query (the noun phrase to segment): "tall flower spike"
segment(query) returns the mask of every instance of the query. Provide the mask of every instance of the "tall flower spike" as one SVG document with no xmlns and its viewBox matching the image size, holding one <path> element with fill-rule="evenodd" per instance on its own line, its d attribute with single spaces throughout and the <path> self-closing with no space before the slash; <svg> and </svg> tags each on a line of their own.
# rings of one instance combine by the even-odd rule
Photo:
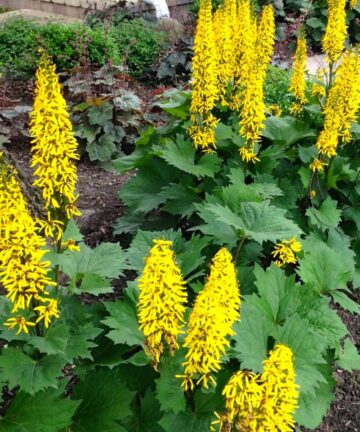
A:
<svg viewBox="0 0 360 432">
<path fill-rule="evenodd" d="M 258 159 L 254 151 L 255 143 L 259 141 L 264 127 L 265 116 L 264 89 L 264 83 L 267 69 L 269 65 L 273 51 L 275 32 L 274 12 L 272 6 L 265 6 L 263 9 L 258 29 L 253 60 L 248 76 L 244 84 L 245 86 L 240 114 L 240 133 L 246 140 L 245 150 L 241 149 L 240 154 L 244 161 L 256 162 Z"/>
<path fill-rule="evenodd" d="M 139 327 L 146 339 L 146 346 L 156 368 L 166 347 L 172 352 L 179 347 L 177 339 L 182 330 L 184 323 L 184 316 L 185 308 L 184 304 L 187 300 L 187 295 L 184 282 L 179 268 L 176 263 L 174 252 L 171 250 L 172 242 L 163 240 L 154 240 L 154 246 L 152 247 L 146 260 L 144 269 L 139 279 L 139 287 L 140 291 L 138 303 L 138 315 Z"/>
<path fill-rule="evenodd" d="M 9 328 L 19 327 L 19 331 L 28 332 L 27 326 L 36 325 L 26 321 L 20 311 L 31 309 L 35 306 L 49 300 L 47 296 L 47 286 L 56 285 L 47 275 L 50 263 L 42 260 L 45 253 L 45 240 L 38 234 L 36 224 L 29 212 L 19 184 L 16 178 L 16 170 L 6 163 L 2 152 L 0 152 L 0 280 L 6 291 L 6 296 L 12 303 L 12 312 L 18 312 L 17 318 L 9 318 L 6 324 Z"/>
<path fill-rule="evenodd" d="M 260 375 L 247 371 L 239 371 L 232 376 L 222 392 L 226 402 L 226 412 L 220 415 L 215 413 L 217 419 L 212 423 L 214 431 L 216 426 L 220 432 L 230 432 L 234 430 L 240 432 L 272 432 L 276 431 L 287 432 L 293 431 L 295 426 L 294 415 L 298 405 L 299 387 L 295 382 L 295 373 L 293 361 L 293 355 L 291 349 L 279 343 L 270 353 L 268 358 L 263 363 L 264 372 Z"/>
<path fill-rule="evenodd" d="M 188 131 L 193 140 L 194 146 L 201 149 L 205 152 L 212 151 L 215 147 L 215 128 L 218 121 L 211 112 L 215 105 L 218 95 L 217 54 L 213 29 L 212 16 L 212 5 L 211 0 L 200 0 L 200 5 L 198 21 L 195 35 L 193 51 L 194 55 L 192 65 L 192 96 L 190 109 L 192 125 Z"/>
<path fill-rule="evenodd" d="M 182 386 L 187 390 L 194 388 L 194 380 L 207 388 L 209 382 L 216 383 L 213 374 L 219 371 L 221 366 L 221 357 L 225 352 L 230 343 L 228 337 L 234 335 L 232 328 L 233 324 L 239 319 L 240 294 L 236 277 L 236 273 L 231 254 L 223 247 L 213 258 L 209 276 L 203 289 L 197 297 L 192 311 L 189 318 L 187 334 L 185 338 L 184 348 L 188 348 L 184 365 L 184 375 L 178 377 L 183 378 Z"/>
<path fill-rule="evenodd" d="M 36 82 L 34 106 L 30 116 L 30 132 L 33 138 L 32 157 L 31 167 L 35 167 L 35 180 L 34 185 L 41 189 L 48 216 L 48 221 L 42 224 L 50 237 L 57 238 L 61 237 L 61 224 L 56 223 L 57 219 L 64 221 L 80 214 L 75 204 L 77 197 L 75 192 L 77 177 L 76 168 L 74 161 L 78 159 L 77 150 L 77 142 L 74 136 L 69 115 L 55 68 L 46 55 L 42 54 L 40 64 L 36 74 Z"/>
<path fill-rule="evenodd" d="M 346 0 L 328 0 L 328 19 L 325 34 L 322 42 L 323 50 L 328 56 L 330 63 L 334 63 L 338 61 L 340 56 L 344 49 L 344 45 L 347 34 L 346 17 Z"/>
<path fill-rule="evenodd" d="M 298 406 L 299 388 L 295 381 L 295 373 L 293 359 L 293 354 L 290 348 L 282 344 L 278 344 L 270 353 L 268 358 L 264 362 L 264 371 L 262 375 L 262 379 L 264 383 L 264 399 L 266 402 L 266 425 L 264 430 L 268 431 L 279 430 L 283 432 L 290 432 L 294 430 L 295 426 L 294 414 Z"/>
<path fill-rule="evenodd" d="M 233 77 L 233 66 L 234 60 L 233 56 L 232 33 L 232 22 L 226 7 L 220 6 L 214 14 L 214 29 L 217 51 L 218 73 L 218 82 L 219 98 L 222 105 L 226 106 L 228 104 L 226 97 L 227 88 Z"/>
<path fill-rule="evenodd" d="M 220 432 L 231 432 L 235 427 L 235 431 L 258 432 L 261 428 L 264 419 L 261 413 L 263 406 L 263 388 L 260 374 L 255 374 L 249 371 L 237 371 L 230 379 L 224 388 L 223 395 L 225 399 L 226 409 L 226 413 L 222 415 L 216 414 L 217 418 L 212 424 L 212 430 L 217 430 L 214 428 L 215 424 Z"/>
<path fill-rule="evenodd" d="M 340 140 L 345 143 L 351 141 L 351 131 L 350 133 L 351 124 L 356 121 L 356 116 L 360 106 L 360 57 L 358 51 L 350 51 L 345 54 L 341 65 L 338 67 L 334 84 L 329 92 L 324 111 L 325 120 L 323 129 L 320 134 L 318 139 L 316 145 L 320 154 L 327 157 L 334 157 L 337 153 L 337 149 Z"/>
<path fill-rule="evenodd" d="M 302 110 L 302 106 L 308 101 L 305 94 L 306 88 L 306 81 L 305 77 L 307 58 L 307 47 L 305 33 L 301 30 L 298 37 L 293 68 L 289 90 L 295 97 L 295 103 L 292 108 L 293 112 L 297 113 Z"/>
</svg>

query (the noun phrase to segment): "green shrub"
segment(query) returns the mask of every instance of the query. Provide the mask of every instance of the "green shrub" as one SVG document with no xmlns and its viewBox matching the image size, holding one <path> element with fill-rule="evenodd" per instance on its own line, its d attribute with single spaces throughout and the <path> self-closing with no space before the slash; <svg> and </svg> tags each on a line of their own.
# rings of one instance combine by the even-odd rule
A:
<svg viewBox="0 0 360 432">
<path fill-rule="evenodd" d="M 289 91 L 291 72 L 288 70 L 283 69 L 276 66 L 270 66 L 266 77 L 265 86 L 265 93 L 266 101 L 267 105 L 271 105 L 276 104 L 280 107 L 282 111 L 289 111 L 291 105 L 293 101 L 293 98 Z"/>
<path fill-rule="evenodd" d="M 157 59 L 162 49 L 166 44 L 166 36 L 164 32 L 157 31 L 154 25 L 142 19 L 136 19 L 129 21 L 122 21 L 112 27 L 111 34 L 117 42 L 119 53 L 122 55 L 124 63 L 128 66 L 130 73 L 137 78 L 145 74 L 148 69 Z"/>
<path fill-rule="evenodd" d="M 0 67 L 14 76 L 20 78 L 32 75 L 36 69 L 37 49 L 42 46 L 51 56 L 60 72 L 78 66 L 85 52 L 87 52 L 91 63 L 101 66 L 105 64 L 107 60 L 111 60 L 115 63 L 119 63 L 120 59 L 113 41 L 103 28 L 91 29 L 81 24 L 65 24 L 51 23 L 40 25 L 21 19 L 16 19 L 8 22 L 0 27 Z"/>
</svg>

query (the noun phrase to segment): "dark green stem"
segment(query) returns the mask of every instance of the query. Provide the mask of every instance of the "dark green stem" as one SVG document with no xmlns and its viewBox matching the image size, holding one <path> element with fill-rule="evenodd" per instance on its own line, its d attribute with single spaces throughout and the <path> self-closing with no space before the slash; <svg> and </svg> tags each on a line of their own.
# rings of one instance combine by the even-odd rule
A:
<svg viewBox="0 0 360 432">
<path fill-rule="evenodd" d="M 234 257 L 234 262 L 237 263 L 239 256 L 241 250 L 244 243 L 246 239 L 246 236 L 244 236 L 239 242 L 237 246 L 237 247 Z"/>
</svg>

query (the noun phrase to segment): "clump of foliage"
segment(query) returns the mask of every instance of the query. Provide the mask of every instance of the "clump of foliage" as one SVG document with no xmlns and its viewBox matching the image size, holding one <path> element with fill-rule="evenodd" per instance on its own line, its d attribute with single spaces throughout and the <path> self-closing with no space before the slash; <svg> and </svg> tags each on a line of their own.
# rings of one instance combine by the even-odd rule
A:
<svg viewBox="0 0 360 432">
<path fill-rule="evenodd" d="M 289 112 L 291 105 L 293 101 L 293 98 L 289 90 L 291 73 L 290 70 L 285 69 L 275 66 L 271 65 L 269 69 L 266 77 L 264 90 L 265 94 L 265 98 L 267 105 L 278 105 L 279 107 L 284 113 Z"/>
<path fill-rule="evenodd" d="M 142 20 L 125 21 L 110 27 L 98 24 L 92 28 L 83 24 L 66 24 L 50 23 L 41 25 L 22 19 L 14 19 L 0 25 L 0 69 L 16 77 L 27 77 L 33 75 L 36 69 L 36 52 L 39 45 L 52 56 L 59 72 L 72 69 L 84 63 L 94 66 L 102 66 L 109 61 L 116 65 L 123 64 L 127 66 L 130 74 L 140 78 L 155 61 L 166 41 L 164 33 L 158 31 L 151 25 Z"/>
<path fill-rule="evenodd" d="M 343 57 L 339 68 L 330 60 L 331 74 L 319 77 L 310 91 L 305 88 L 302 64 L 304 49 L 297 49 L 291 80 L 293 99 L 290 115 L 269 115 L 262 90 L 272 50 L 274 32 L 273 11 L 266 5 L 260 18 L 252 16 L 250 1 L 243 0 L 238 11 L 234 0 L 227 0 L 215 19 L 210 0 L 202 0 L 195 46 L 192 91 L 170 91 L 159 105 L 170 117 L 167 125 L 145 129 L 133 153 L 112 163 L 118 171 L 133 173 L 119 193 L 129 212 L 118 221 L 117 230 L 130 236 L 130 246 L 123 251 L 118 244 L 105 243 L 89 249 L 71 218 L 77 208 L 73 189 L 76 172 L 62 156 L 65 151 L 73 152 L 74 138 L 54 70 L 39 70 L 32 128 L 35 144 L 37 185 L 41 188 L 47 213 L 47 224 L 31 219 L 13 170 L 2 153 L 0 161 L 0 243 L 0 276 L 7 295 L 0 297 L 2 314 L 13 318 L 0 328 L 0 381 L 9 399 L 4 401 L 0 421 L 1 429 L 88 432 L 137 430 L 163 432 L 248 431 L 280 429 L 291 432 L 297 424 L 314 430 L 321 422 L 333 397 L 333 371 L 340 366 L 348 371 L 360 368 L 360 357 L 346 326 L 330 302 L 349 312 L 359 314 L 359 306 L 351 298 L 352 290 L 360 288 L 360 249 L 357 208 L 360 202 L 357 110 L 360 106 L 360 54 L 357 50 L 343 51 L 344 40 L 341 34 L 323 49 Z M 111 281 L 126 273 L 137 280 L 126 279 L 122 298 L 114 297 Z M 39 309 L 36 303 L 49 294 L 56 303 Z M 39 238 L 30 258 L 27 249 L 35 235 Z M 230 52 L 241 54 L 243 63 L 236 62 Z M 8 259 L 17 261 L 16 274 L 8 263 Z M 235 26 L 234 13 L 244 14 Z M 18 285 L 9 276 L 28 283 Z M 223 31 L 213 32 L 214 23 Z"/>
</svg>

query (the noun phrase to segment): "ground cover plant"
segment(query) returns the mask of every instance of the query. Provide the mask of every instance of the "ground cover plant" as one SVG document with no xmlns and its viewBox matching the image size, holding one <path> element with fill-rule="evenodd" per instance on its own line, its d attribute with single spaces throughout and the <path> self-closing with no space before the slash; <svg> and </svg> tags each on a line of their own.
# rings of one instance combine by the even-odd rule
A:
<svg viewBox="0 0 360 432">
<path fill-rule="evenodd" d="M 91 249 L 86 245 L 73 219 L 79 215 L 76 188 L 77 143 L 55 68 L 47 53 L 41 52 L 31 119 L 33 190 L 40 192 L 42 208 L 38 215 L 32 214 L 24 194 L 20 177 L 3 149 L 0 156 L 0 275 L 3 292 L 0 302 L 2 312 L 0 366 L 3 402 L 1 408 L 0 431 L 78 432 L 167 431 L 291 431 L 301 426 L 313 429 L 320 424 L 333 397 L 334 368 L 359 369 L 360 356 L 333 304 L 357 315 L 360 306 L 351 299 L 352 292 L 360 286 L 359 273 L 358 202 L 359 156 L 355 146 L 359 135 L 356 115 L 360 104 L 360 56 L 355 48 L 344 49 L 347 28 L 337 18 L 343 16 L 340 2 L 329 14 L 328 35 L 322 42 L 329 61 L 329 69 L 320 72 L 310 89 L 305 79 L 306 45 L 304 32 L 300 32 L 289 87 L 292 97 L 290 110 L 282 115 L 280 103 L 265 104 L 264 89 L 274 44 L 274 11 L 268 4 L 256 16 L 249 0 L 229 0 L 213 14 L 211 0 L 202 0 L 195 37 L 191 91 L 172 90 L 157 106 L 169 114 L 169 124 L 144 130 L 133 153 L 112 162 L 115 169 L 132 174 L 119 193 L 129 212 L 117 222 L 116 231 L 126 235 L 131 245 L 125 249 L 116 243 L 102 243 Z M 121 277 L 125 284 L 121 299 L 113 293 L 112 280 Z M 328 37 L 335 25 L 337 38 Z"/>
</svg>

